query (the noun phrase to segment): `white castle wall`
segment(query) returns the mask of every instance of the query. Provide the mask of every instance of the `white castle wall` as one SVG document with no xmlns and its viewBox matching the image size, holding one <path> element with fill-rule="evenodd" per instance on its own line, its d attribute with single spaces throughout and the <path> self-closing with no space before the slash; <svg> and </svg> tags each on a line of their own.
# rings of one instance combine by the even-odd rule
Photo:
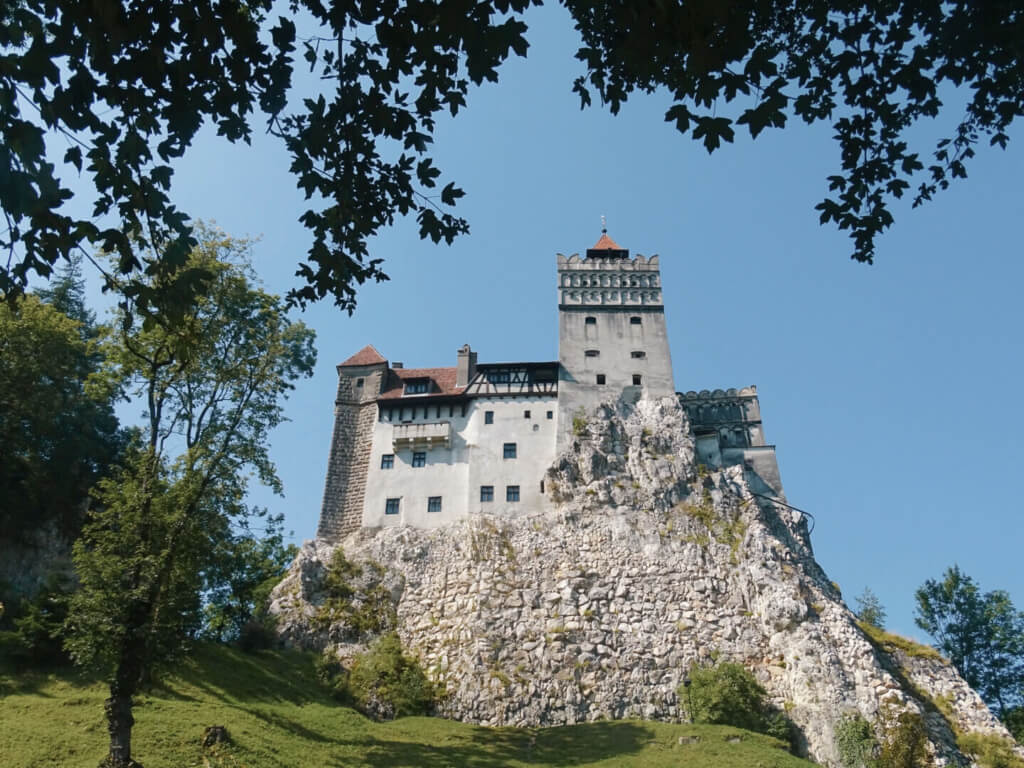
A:
<svg viewBox="0 0 1024 768">
<path fill-rule="evenodd" d="M 410 417 L 410 406 L 404 405 L 404 423 L 429 425 L 449 423 L 451 431 L 451 446 L 394 448 L 395 429 L 402 423 L 396 409 L 382 403 L 382 417 L 374 428 L 363 513 L 363 526 L 375 527 L 407 525 L 426 528 L 444 525 L 474 512 L 514 515 L 522 510 L 544 508 L 549 503 L 539 487 L 545 472 L 554 460 L 558 404 L 556 397 L 474 398 L 467 404 L 464 417 L 460 405 L 442 407 L 442 418 L 436 417 L 436 406 L 428 406 L 428 416 L 424 418 L 422 407 L 415 408 L 416 418 Z M 494 486 L 494 500 L 483 504 L 480 500 L 480 485 Z M 519 485 L 521 499 L 517 502 L 506 502 L 506 490 L 509 485 Z M 388 498 L 400 498 L 398 515 L 385 515 Z M 428 498 L 441 496 L 441 512 L 428 512 Z M 423 450 L 426 454 L 424 467 L 413 467 L 413 452 Z M 504 459 L 504 443 L 516 443 L 516 458 Z M 382 469 L 382 455 L 395 454 L 392 469 Z M 485 424 L 486 411 L 493 411 L 493 423 Z"/>
</svg>

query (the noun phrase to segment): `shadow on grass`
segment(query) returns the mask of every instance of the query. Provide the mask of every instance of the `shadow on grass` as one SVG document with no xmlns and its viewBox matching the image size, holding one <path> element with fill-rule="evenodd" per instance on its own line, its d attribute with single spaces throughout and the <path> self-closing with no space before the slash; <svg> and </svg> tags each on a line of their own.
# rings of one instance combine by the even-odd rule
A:
<svg viewBox="0 0 1024 768">
<path fill-rule="evenodd" d="M 54 698 L 53 694 L 44 691 L 54 680 L 58 679 L 75 688 L 86 688 L 103 682 L 102 677 L 98 674 L 76 668 L 70 665 L 47 665 L 31 666 L 4 658 L 0 663 L 0 697 L 11 695 L 35 695 L 45 698 Z"/>
<path fill-rule="evenodd" d="M 397 741 L 368 740 L 360 745 L 364 750 L 363 759 L 366 764 L 383 768 L 504 768 L 514 761 L 535 766 L 560 766 L 593 762 L 639 752 L 654 736 L 650 730 L 632 722 L 599 722 L 566 727 L 542 729 L 474 729 L 467 740 L 439 746 Z M 346 761 L 340 760 L 331 764 L 337 768 L 349 765 Z"/>
<path fill-rule="evenodd" d="M 162 686 L 173 698 L 192 698 L 185 690 L 191 686 L 203 694 L 226 703 L 287 702 L 299 705 L 324 700 L 313 677 L 313 661 L 309 655 L 296 652 L 266 651 L 249 654 L 228 646 L 205 644 L 197 647 L 186 664 L 172 677 L 167 679 Z"/>
</svg>

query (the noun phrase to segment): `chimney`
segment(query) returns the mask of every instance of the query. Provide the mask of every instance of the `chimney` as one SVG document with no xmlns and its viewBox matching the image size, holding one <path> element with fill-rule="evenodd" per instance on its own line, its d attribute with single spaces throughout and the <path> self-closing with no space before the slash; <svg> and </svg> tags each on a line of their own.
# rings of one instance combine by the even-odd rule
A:
<svg viewBox="0 0 1024 768">
<path fill-rule="evenodd" d="M 477 353 L 472 352 L 469 344 L 465 344 L 457 351 L 457 374 L 456 387 L 465 387 L 476 373 Z"/>
</svg>

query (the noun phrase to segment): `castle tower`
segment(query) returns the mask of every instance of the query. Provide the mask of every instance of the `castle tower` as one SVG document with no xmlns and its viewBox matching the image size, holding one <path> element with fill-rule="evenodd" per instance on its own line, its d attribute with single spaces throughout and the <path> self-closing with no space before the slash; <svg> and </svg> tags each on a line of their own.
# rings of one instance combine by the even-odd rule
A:
<svg viewBox="0 0 1024 768">
<path fill-rule="evenodd" d="M 388 364 L 375 348 L 369 345 L 337 366 L 338 384 L 334 413 L 334 425 L 321 515 L 317 538 L 333 541 L 361 525 L 373 435 L 378 413 L 377 399 L 383 391 L 387 380 Z"/>
<path fill-rule="evenodd" d="M 559 303 L 559 359 L 560 365 L 558 451 L 572 438 L 573 420 L 582 411 L 588 413 L 601 402 L 622 398 L 635 401 L 644 393 L 651 397 L 674 396 L 675 390 L 665 319 L 658 256 L 630 258 L 629 251 L 616 244 L 603 229 L 601 237 L 586 253 L 586 257 L 557 255 Z"/>
</svg>

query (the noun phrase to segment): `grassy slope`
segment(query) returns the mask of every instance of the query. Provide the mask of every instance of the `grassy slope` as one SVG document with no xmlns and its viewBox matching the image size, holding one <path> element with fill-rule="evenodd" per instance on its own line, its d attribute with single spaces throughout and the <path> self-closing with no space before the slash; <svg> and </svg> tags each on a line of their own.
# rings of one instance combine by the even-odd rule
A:
<svg viewBox="0 0 1024 768">
<path fill-rule="evenodd" d="M 266 653 L 254 656 L 219 647 L 205 647 L 169 681 L 139 699 L 133 740 L 136 759 L 148 768 L 203 766 L 274 768 L 279 766 L 425 768 L 502 768 L 506 766 L 574 766 L 656 768 L 685 765 L 689 768 L 796 768 L 812 765 L 787 754 L 775 740 L 728 727 L 675 725 L 634 721 L 602 722 L 547 729 L 486 728 L 433 718 L 408 718 L 388 723 L 375 723 L 321 695 L 312 679 L 310 657 L 292 653 Z M 9 669 L 0 669 L 0 765 L 24 768 L 50 766 L 94 768 L 105 753 L 106 733 L 102 717 L 103 686 L 76 674 L 15 674 Z M 234 743 L 204 755 L 198 744 L 205 725 L 226 725 Z"/>
</svg>

